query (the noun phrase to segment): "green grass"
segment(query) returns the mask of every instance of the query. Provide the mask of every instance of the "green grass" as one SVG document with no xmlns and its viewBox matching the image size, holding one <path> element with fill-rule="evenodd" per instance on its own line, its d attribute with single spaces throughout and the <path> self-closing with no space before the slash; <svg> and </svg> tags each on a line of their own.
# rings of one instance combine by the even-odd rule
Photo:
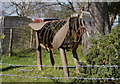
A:
<svg viewBox="0 0 120 84">
<path fill-rule="evenodd" d="M 57 68 L 57 69 L 49 67 L 44 67 L 43 70 L 37 70 L 39 69 L 35 66 L 33 67 L 35 69 L 31 72 L 19 72 L 20 69 L 31 70 L 32 68 L 32 67 L 28 66 L 30 67 L 15 67 L 6 65 L 2 65 L 1 69 L 2 69 L 1 73 L 4 74 L 9 74 L 25 76 L 31 76 L 48 77 L 64 77 L 63 70 L 62 68 Z M 8 55 L 3 55 L 2 58 L 2 63 L 17 64 L 22 65 L 36 65 L 37 63 L 37 59 L 35 55 L 35 50 L 25 49 L 23 50 L 13 50 L 13 53 L 11 57 L 6 56 Z M 6 76 L 2 76 L 2 82 L 59 82 L 57 81 L 62 82 L 72 82 L 75 80 L 67 80 L 63 79 L 59 80 L 46 79 L 34 78 L 26 78 L 18 77 Z M 50 61 L 49 52 L 44 50 L 42 52 L 43 59 L 42 57 L 43 63 L 43 65 L 51 65 Z M 61 60 L 58 50 L 56 50 L 54 51 L 55 65 L 58 66 L 62 66 Z M 67 55 L 68 64 L 69 66 L 73 66 L 74 64 L 73 56 L 72 55 L 71 51 L 70 51 L 66 53 Z M 78 54 L 80 61 L 85 63 L 86 62 L 85 59 L 84 55 L 80 53 L 80 49 L 78 49 Z M 70 75 L 71 77 L 75 77 L 76 76 L 75 69 L 76 68 L 70 68 L 69 71 L 70 71 Z"/>
</svg>

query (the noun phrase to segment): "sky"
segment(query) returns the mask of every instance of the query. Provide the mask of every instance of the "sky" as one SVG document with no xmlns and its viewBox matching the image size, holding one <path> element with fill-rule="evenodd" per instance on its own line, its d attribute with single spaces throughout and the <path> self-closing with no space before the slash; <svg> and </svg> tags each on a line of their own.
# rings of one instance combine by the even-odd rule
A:
<svg viewBox="0 0 120 84">
<path fill-rule="evenodd" d="M 4 12 L 3 14 L 1 11 L 5 12 L 4 11 L 8 14 L 12 13 L 10 12 L 16 9 L 14 7 L 6 8 L 4 7 L 9 7 L 10 6 L 10 2 L 0 2 L 0 16 L 4 16 Z M 14 16 L 17 16 L 17 14 L 14 14 Z"/>
</svg>

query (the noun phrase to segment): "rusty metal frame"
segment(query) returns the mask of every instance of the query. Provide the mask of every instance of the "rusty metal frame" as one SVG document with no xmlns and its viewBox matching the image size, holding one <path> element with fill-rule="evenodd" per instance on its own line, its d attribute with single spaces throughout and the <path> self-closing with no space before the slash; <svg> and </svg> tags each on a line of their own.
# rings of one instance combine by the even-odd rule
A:
<svg viewBox="0 0 120 84">
<path fill-rule="evenodd" d="M 39 66 L 42 64 L 41 55 L 41 46 L 42 47 L 47 50 L 50 51 L 50 57 L 52 65 L 53 66 L 55 66 L 55 64 L 53 56 L 53 49 L 59 49 L 61 56 L 61 58 L 63 66 L 68 66 L 67 61 L 66 55 L 65 53 L 65 49 L 72 49 L 73 57 L 74 57 L 75 65 L 78 66 L 79 65 L 79 61 L 76 50 L 77 50 L 79 43 L 81 42 L 82 36 L 86 31 L 85 25 L 83 20 L 82 20 L 81 16 L 78 16 L 74 17 L 70 17 L 66 19 L 51 21 L 44 22 L 40 23 L 30 23 L 29 26 L 33 29 L 37 31 L 35 32 L 39 33 L 36 35 L 39 35 L 37 39 L 39 39 L 39 44 L 38 46 L 38 42 L 36 47 L 40 48 L 40 52 L 38 48 L 37 53 L 39 54 L 37 55 L 38 59 L 39 59 L 40 56 L 40 60 L 38 60 L 38 63 L 40 63 Z M 69 71 L 67 67 L 63 67 L 65 68 L 63 69 L 65 77 L 68 77 L 69 75 Z M 77 66 L 76 68 L 76 73 L 79 73 L 79 70 Z M 42 68 L 41 66 L 40 70 Z M 38 47 L 39 45 L 40 47 Z"/>
</svg>

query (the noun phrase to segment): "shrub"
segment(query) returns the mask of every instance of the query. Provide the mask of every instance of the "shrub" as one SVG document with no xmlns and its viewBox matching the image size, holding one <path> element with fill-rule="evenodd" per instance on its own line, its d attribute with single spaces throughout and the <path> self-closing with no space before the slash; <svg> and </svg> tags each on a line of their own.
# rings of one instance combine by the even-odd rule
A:
<svg viewBox="0 0 120 84">
<path fill-rule="evenodd" d="M 86 56 L 87 64 L 90 65 L 119 65 L 120 67 L 120 25 L 118 25 L 118 26 L 112 29 L 111 33 L 110 33 L 103 37 L 101 36 L 100 35 L 99 39 L 91 39 L 92 45 L 89 49 Z M 87 76 L 91 75 L 92 77 L 103 78 L 119 78 L 120 74 L 119 70 L 118 72 L 118 67 L 94 67 L 90 68 L 86 68 L 86 70 L 85 70 L 87 73 L 86 72 Z"/>
</svg>

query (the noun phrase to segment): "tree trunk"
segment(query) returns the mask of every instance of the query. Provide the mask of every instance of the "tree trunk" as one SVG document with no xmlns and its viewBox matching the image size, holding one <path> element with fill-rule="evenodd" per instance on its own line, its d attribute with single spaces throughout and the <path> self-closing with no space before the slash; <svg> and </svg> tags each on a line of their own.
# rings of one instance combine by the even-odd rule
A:
<svg viewBox="0 0 120 84">
<path fill-rule="evenodd" d="M 90 37 L 96 38 L 99 36 L 97 35 L 102 35 L 103 36 L 107 34 L 108 33 L 110 33 L 111 29 L 109 21 L 108 8 L 107 2 L 89 2 L 84 5 L 84 9 L 85 11 L 89 11 L 91 14 L 93 18 L 91 22 L 91 27 L 89 32 L 88 30 L 89 35 L 89 37 L 88 36 L 86 33 L 85 35 L 84 33 L 82 42 L 83 48 L 83 52 L 86 52 L 88 48 L 89 48 L 91 44 L 89 40 L 89 38 L 92 38 Z"/>
</svg>

